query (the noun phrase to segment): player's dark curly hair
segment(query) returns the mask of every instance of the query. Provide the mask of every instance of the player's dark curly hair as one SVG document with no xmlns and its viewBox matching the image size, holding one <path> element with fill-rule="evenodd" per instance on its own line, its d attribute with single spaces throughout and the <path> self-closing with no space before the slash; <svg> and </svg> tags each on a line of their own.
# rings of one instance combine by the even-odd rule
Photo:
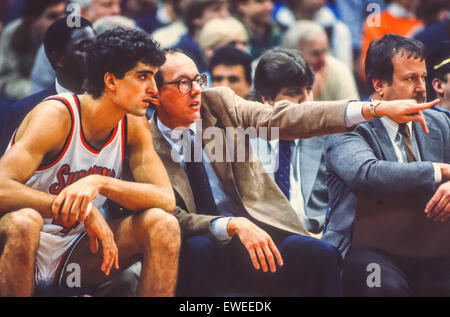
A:
<svg viewBox="0 0 450 317">
<path fill-rule="evenodd" d="M 87 92 L 95 98 L 101 97 L 105 89 L 104 76 L 108 72 L 115 75 L 117 79 L 122 79 L 127 72 L 135 67 L 138 62 L 153 66 L 160 67 L 165 61 L 165 56 L 163 51 L 157 42 L 152 39 L 147 33 L 137 30 L 128 30 L 118 27 L 111 30 L 106 31 L 96 37 L 94 42 L 89 46 L 87 58 L 88 80 Z"/>
</svg>

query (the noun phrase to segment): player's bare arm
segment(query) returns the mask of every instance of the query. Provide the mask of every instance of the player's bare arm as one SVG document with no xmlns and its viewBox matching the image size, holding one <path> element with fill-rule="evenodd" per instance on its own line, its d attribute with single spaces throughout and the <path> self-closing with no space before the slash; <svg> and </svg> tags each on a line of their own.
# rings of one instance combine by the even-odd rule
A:
<svg viewBox="0 0 450 317">
<path fill-rule="evenodd" d="M 71 125 L 71 121 L 69 113 L 63 104 L 57 101 L 49 100 L 40 104 L 32 111 L 27 116 L 21 124 L 16 134 L 14 145 L 0 160 L 0 215 L 6 212 L 28 207 L 36 210 L 45 218 L 53 218 L 51 211 L 52 204 L 56 196 L 33 189 L 25 185 L 28 180 L 38 168 L 42 164 L 52 161 L 61 149 L 69 133 Z"/>
</svg>

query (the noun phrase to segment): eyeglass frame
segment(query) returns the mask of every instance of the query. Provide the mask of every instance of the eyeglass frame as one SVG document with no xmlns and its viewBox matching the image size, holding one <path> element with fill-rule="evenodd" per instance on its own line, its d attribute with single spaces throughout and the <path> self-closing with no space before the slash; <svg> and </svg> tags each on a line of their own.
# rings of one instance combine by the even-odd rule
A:
<svg viewBox="0 0 450 317">
<path fill-rule="evenodd" d="M 192 91 L 193 81 L 195 81 L 198 83 L 196 80 L 196 78 L 200 77 L 204 82 L 204 88 L 200 83 L 199 85 L 202 90 L 206 88 L 207 86 L 207 75 L 205 74 L 200 73 L 196 75 L 191 79 L 187 77 L 180 78 L 179 80 L 170 82 L 164 82 L 159 85 L 161 86 L 171 84 L 177 84 L 179 92 L 183 94 L 188 94 Z M 189 80 L 189 90 L 186 92 L 181 91 L 180 86 L 180 82 L 185 79 Z"/>
</svg>

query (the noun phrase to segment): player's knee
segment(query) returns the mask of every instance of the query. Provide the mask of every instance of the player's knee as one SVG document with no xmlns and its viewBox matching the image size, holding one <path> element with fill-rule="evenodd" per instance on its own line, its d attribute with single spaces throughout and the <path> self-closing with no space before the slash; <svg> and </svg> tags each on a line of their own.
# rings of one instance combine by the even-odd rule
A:
<svg viewBox="0 0 450 317">
<path fill-rule="evenodd" d="M 27 249 L 31 250 L 37 247 L 39 243 L 40 236 L 40 232 L 43 226 L 43 220 L 40 214 L 36 211 L 32 209 L 21 209 L 21 210 L 10 213 L 6 215 L 7 219 L 7 229 L 6 227 L 7 239 L 11 241 L 18 248 L 22 245 Z"/>
<path fill-rule="evenodd" d="M 160 209 L 155 208 L 145 211 L 144 220 L 144 226 L 145 230 L 149 235 L 150 240 L 154 244 L 156 243 L 169 250 L 178 250 L 180 243 L 180 229 L 178 221 L 174 216 Z"/>
</svg>

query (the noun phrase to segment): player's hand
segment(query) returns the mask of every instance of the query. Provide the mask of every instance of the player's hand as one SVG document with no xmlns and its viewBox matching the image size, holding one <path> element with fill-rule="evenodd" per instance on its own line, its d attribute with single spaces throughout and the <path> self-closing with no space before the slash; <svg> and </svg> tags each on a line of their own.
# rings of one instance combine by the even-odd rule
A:
<svg viewBox="0 0 450 317">
<path fill-rule="evenodd" d="M 434 221 L 439 221 L 444 222 L 450 218 L 450 181 L 448 181 L 440 185 L 438 189 L 430 200 L 427 204 L 425 210 L 426 216 Z"/>
<path fill-rule="evenodd" d="M 108 276 L 113 265 L 117 269 L 119 269 L 118 249 L 114 240 L 114 236 L 109 226 L 103 217 L 98 209 L 93 205 L 91 211 L 84 221 L 86 230 L 88 234 L 89 238 L 90 248 L 92 253 L 97 253 L 99 248 L 98 241 L 99 239 L 101 243 L 103 251 L 103 262 L 101 268 L 102 271 Z"/>
<path fill-rule="evenodd" d="M 264 272 L 268 272 L 268 264 L 272 273 L 276 271 L 276 262 L 279 266 L 283 266 L 283 261 L 281 255 L 270 236 L 263 230 L 244 217 L 232 217 L 228 223 L 227 228 L 228 234 L 232 236 L 237 234 L 242 243 L 248 251 L 254 267 L 258 271 L 261 267 Z"/>
<path fill-rule="evenodd" d="M 63 189 L 54 200 L 52 207 L 53 219 L 59 219 L 64 223 L 73 223 L 77 221 L 80 222 L 84 221 L 88 210 L 89 203 L 96 198 L 99 193 L 99 188 L 100 180 L 98 175 L 90 175 L 79 180 Z"/>
<path fill-rule="evenodd" d="M 376 108 L 376 114 L 379 116 L 386 116 L 398 123 L 404 123 L 412 121 L 420 122 L 422 126 L 425 133 L 429 132 L 428 128 L 426 124 L 425 119 L 421 111 L 429 108 L 437 104 L 441 101 L 438 99 L 430 102 L 422 103 L 417 103 L 417 101 L 413 99 L 409 99 L 407 100 L 400 100 L 382 101 Z"/>
</svg>

